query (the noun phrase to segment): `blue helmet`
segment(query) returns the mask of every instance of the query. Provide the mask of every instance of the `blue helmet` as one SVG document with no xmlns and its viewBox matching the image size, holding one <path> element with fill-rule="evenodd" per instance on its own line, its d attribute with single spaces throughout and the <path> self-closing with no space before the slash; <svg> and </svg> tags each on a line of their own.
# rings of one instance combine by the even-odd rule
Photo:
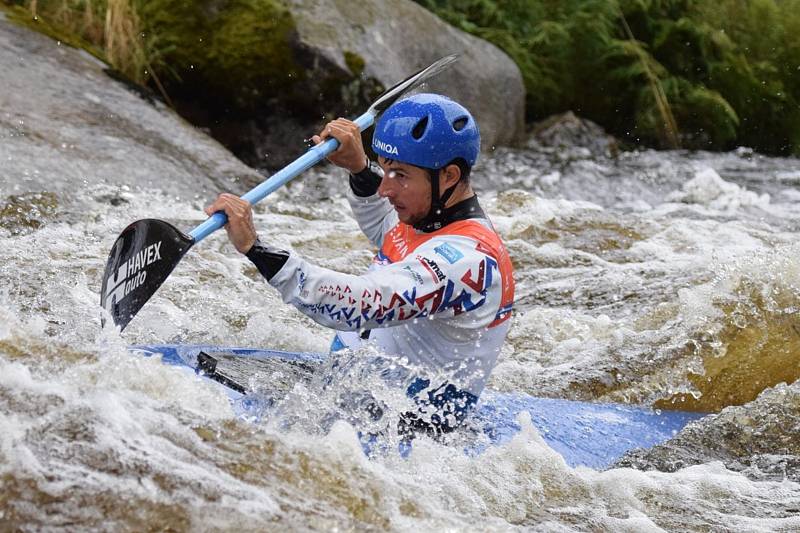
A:
<svg viewBox="0 0 800 533">
<path fill-rule="evenodd" d="M 373 136 L 372 148 L 379 156 L 420 167 L 438 170 L 457 158 L 463 158 L 470 168 L 474 165 L 478 157 L 480 149 L 480 135 L 477 123 L 467 109 L 450 99 L 441 95 L 425 93 L 412 96 L 397 102 L 388 108 L 378 120 Z"/>
</svg>

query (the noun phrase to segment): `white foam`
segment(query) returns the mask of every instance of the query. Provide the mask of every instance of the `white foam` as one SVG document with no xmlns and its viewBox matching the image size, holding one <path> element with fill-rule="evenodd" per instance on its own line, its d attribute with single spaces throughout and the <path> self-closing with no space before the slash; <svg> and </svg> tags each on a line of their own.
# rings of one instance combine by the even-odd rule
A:
<svg viewBox="0 0 800 533">
<path fill-rule="evenodd" d="M 619 469 L 604 472 L 568 467 L 523 417 L 522 432 L 508 443 L 474 458 L 421 437 L 408 460 L 391 454 L 368 461 L 361 452 L 354 427 L 339 420 L 325 436 L 299 424 L 287 433 L 270 424 L 246 426 L 234 419 L 227 399 L 218 387 L 191 374 L 124 351 L 127 343 L 174 342 L 260 346 L 302 351 L 326 351 L 331 334 L 285 304 L 244 259 L 233 252 L 222 231 L 195 247 L 123 334 L 109 327 L 100 332 L 98 289 L 104 263 L 116 233 L 137 218 L 168 217 L 185 230 L 202 221 L 204 197 L 190 205 L 150 191 L 111 189 L 96 194 L 115 194 L 127 202 L 117 206 L 89 199 L 90 208 L 62 213 L 64 218 L 23 237 L 0 233 L 0 341 L 0 402 L 10 398 L 0 413 L 0 470 L 62 501 L 79 527 L 92 523 L 72 501 L 76 489 L 84 502 L 106 494 L 174 507 L 190 516 L 189 529 L 260 529 L 286 524 L 302 529 L 486 529 L 535 528 L 557 531 L 592 526 L 600 530 L 645 531 L 661 527 L 691 530 L 711 525 L 721 530 L 795 530 L 800 524 L 785 511 L 796 506 L 800 489 L 796 483 L 754 482 L 712 463 L 669 474 Z M 751 213 L 774 208 L 769 198 L 722 179 L 710 167 L 698 169 L 669 200 L 651 212 L 636 198 L 602 209 L 592 201 L 598 190 L 569 191 L 574 199 L 550 198 L 528 191 L 487 192 L 480 198 L 515 255 L 520 301 L 506 349 L 492 380 L 493 387 L 522 392 L 568 391 L 586 377 L 618 378 L 601 372 L 624 363 L 639 369 L 684 341 L 688 331 L 715 331 L 722 323 L 719 301 L 735 295 L 737 285 L 745 278 L 766 295 L 800 286 L 795 235 L 772 228 Z M 297 191 L 276 196 L 255 218 L 259 228 L 276 246 L 297 248 L 321 264 L 357 270 L 370 254 L 340 198 L 310 206 Z M 634 227 L 641 235 L 618 261 L 556 242 L 538 246 L 523 234 L 528 227 L 542 227 L 559 218 L 601 214 L 622 228 Z M 534 182 L 555 188 L 570 185 L 574 168 L 528 168 L 523 161 L 522 174 L 543 177 Z M 331 405 L 335 397 L 310 398 L 297 389 L 297 413 Z M 682 175 L 658 153 L 650 153 L 654 168 L 671 179 Z M 608 168 L 580 168 L 594 184 L 604 182 Z M 381 400 L 400 403 L 400 399 L 369 383 Z M 645 308 L 634 299 L 649 297 L 661 287 L 662 293 Z M 643 313 L 665 314 L 637 325 Z M 355 243 L 344 254 L 340 242 Z M 613 299 L 625 293 L 634 303 Z M 626 212 L 638 205 L 635 217 Z"/>
<path fill-rule="evenodd" d="M 717 211 L 735 211 L 742 207 L 747 207 L 751 206 L 766 210 L 769 209 L 770 199 L 768 194 L 758 194 L 747 190 L 733 183 L 728 182 L 721 178 L 713 168 L 704 167 L 697 170 L 694 177 L 683 185 L 681 191 L 676 191 L 667 196 L 667 201 L 681 202 L 691 204 L 698 204 Z"/>
</svg>

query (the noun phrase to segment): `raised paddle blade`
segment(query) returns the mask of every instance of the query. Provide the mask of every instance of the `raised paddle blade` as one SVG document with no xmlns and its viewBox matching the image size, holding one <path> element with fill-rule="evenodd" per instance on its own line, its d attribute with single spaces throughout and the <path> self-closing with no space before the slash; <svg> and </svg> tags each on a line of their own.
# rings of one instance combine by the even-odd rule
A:
<svg viewBox="0 0 800 533">
<path fill-rule="evenodd" d="M 366 112 L 376 115 L 380 114 L 390 106 L 401 96 L 411 89 L 421 84 L 425 81 L 437 75 L 451 66 L 459 57 L 455 54 L 451 54 L 443 57 L 426 67 L 420 70 L 392 87 L 379 96 Z"/>
<path fill-rule="evenodd" d="M 132 223 L 118 237 L 109 255 L 101 288 L 101 306 L 108 311 L 116 325 L 124 329 L 130 321 L 162 284 L 195 241 L 169 223 L 154 219 L 144 219 Z"/>
</svg>

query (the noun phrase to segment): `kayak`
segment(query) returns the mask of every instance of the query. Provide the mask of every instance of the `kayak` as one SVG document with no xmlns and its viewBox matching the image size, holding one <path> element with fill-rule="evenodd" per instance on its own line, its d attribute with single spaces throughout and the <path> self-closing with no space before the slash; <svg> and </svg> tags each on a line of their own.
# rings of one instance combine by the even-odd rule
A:
<svg viewBox="0 0 800 533">
<path fill-rule="evenodd" d="M 488 390 L 482 393 L 474 414 L 472 427 L 479 427 L 492 446 L 501 445 L 515 436 L 520 430 L 519 415 L 525 411 L 546 443 L 563 457 L 571 467 L 584 466 L 596 469 L 607 468 L 629 451 L 638 448 L 649 448 L 670 439 L 689 423 L 702 417 L 702 413 L 660 410 L 624 404 L 602 403 L 536 397 L 519 393 L 504 393 Z M 140 356 L 160 356 L 162 362 L 198 375 L 224 389 L 237 416 L 252 421 L 260 420 L 272 405 L 273 399 L 286 393 L 300 380 L 309 381 L 315 369 L 325 361 L 327 354 L 204 345 L 161 344 L 129 346 L 129 351 Z M 467 452 L 478 453 L 486 446 L 478 445 Z M 260 375 L 266 382 L 253 385 Z M 367 452 L 370 445 L 362 440 Z M 271 392 L 265 396 L 262 391 Z"/>
</svg>

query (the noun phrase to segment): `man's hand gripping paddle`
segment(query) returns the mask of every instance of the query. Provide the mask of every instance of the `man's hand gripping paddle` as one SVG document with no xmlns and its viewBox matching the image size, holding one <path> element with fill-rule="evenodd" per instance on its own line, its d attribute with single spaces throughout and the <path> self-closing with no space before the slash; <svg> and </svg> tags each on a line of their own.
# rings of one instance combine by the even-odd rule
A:
<svg viewBox="0 0 800 533">
<path fill-rule="evenodd" d="M 139 220 L 128 226 L 117 239 L 108 258 L 101 289 L 101 306 L 108 311 L 116 325 L 124 329 L 137 313 L 162 284 L 191 247 L 227 223 L 227 216 L 218 211 L 186 235 L 169 223 L 154 219 Z M 337 149 L 339 144 L 336 139 L 331 138 L 313 148 L 241 197 L 251 204 L 255 204 L 292 179 L 319 162 Z M 454 54 L 442 58 L 387 90 L 374 102 L 366 112 L 354 121 L 362 131 L 373 125 L 377 116 L 406 92 L 447 68 L 458 58 Z"/>
</svg>

